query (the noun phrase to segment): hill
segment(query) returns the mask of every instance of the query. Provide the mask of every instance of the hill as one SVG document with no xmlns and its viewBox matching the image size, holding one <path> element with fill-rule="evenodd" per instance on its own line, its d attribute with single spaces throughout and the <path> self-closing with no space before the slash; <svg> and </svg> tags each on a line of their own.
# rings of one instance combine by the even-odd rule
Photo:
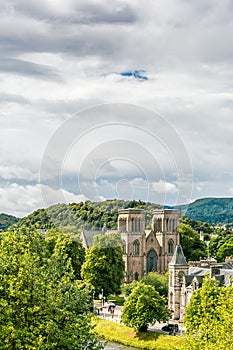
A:
<svg viewBox="0 0 233 350">
<path fill-rule="evenodd" d="M 7 230 L 7 228 L 18 222 L 19 219 L 17 217 L 10 215 L 2 213 L 1 215 L 0 213 L 0 232 Z"/>
<path fill-rule="evenodd" d="M 219 225 L 228 224 L 229 226 L 233 226 L 233 198 L 202 198 L 204 199 L 199 199 L 192 203 L 187 206 L 177 206 L 181 211 L 185 213 L 185 217 L 188 217 L 192 219 L 210 223 L 214 225 Z M 185 212 L 186 209 L 188 210 Z"/>
<path fill-rule="evenodd" d="M 28 226 L 35 225 L 42 229 L 48 229 L 52 227 L 69 226 L 74 226 L 79 229 L 94 230 L 103 228 L 104 226 L 111 229 L 117 229 L 117 224 L 118 210 L 125 208 L 141 208 L 145 209 L 146 215 L 146 219 L 148 226 L 150 225 L 152 213 L 154 209 L 163 208 L 158 204 L 133 200 L 129 201 L 119 200 L 108 200 L 101 202 L 92 202 L 88 201 L 84 202 L 68 204 L 58 204 L 45 209 L 38 209 L 31 214 L 19 220 L 18 225 L 20 226 L 24 225 Z"/>
<path fill-rule="evenodd" d="M 48 229 L 52 227 L 69 226 L 74 226 L 79 229 L 94 230 L 101 229 L 105 226 L 111 229 L 117 229 L 117 218 L 119 209 L 136 207 L 145 209 L 147 229 L 150 227 L 151 219 L 153 210 L 163 207 L 161 205 L 153 203 L 133 200 L 129 201 L 119 200 L 106 200 L 102 202 L 94 202 L 88 201 L 79 203 L 65 204 L 60 204 L 54 205 L 46 209 L 39 209 L 22 219 L 18 219 L 12 216 L 4 214 L 0 214 L 0 229 L 4 230 L 11 225 L 17 222 L 19 226 L 25 225 L 27 226 L 36 225 L 42 229 Z M 221 225 L 226 224 L 233 227 L 233 198 L 202 198 L 188 205 L 182 205 L 173 207 L 180 209 L 182 214 L 190 219 L 210 223 L 214 225 Z"/>
</svg>

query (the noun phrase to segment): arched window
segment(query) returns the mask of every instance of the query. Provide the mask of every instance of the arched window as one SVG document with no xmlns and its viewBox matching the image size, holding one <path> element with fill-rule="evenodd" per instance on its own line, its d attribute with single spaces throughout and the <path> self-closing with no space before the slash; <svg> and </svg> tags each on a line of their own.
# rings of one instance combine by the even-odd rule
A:
<svg viewBox="0 0 233 350">
<path fill-rule="evenodd" d="M 124 240 L 123 241 L 122 249 L 123 251 L 123 255 L 127 254 L 126 253 L 126 244 Z"/>
<path fill-rule="evenodd" d="M 133 254 L 135 255 L 139 255 L 140 253 L 140 243 L 137 239 L 135 242 L 134 240 L 133 247 Z"/>
<path fill-rule="evenodd" d="M 171 255 L 174 253 L 174 242 L 171 238 L 168 242 L 168 254 Z"/>
<path fill-rule="evenodd" d="M 183 283 L 184 273 L 185 272 L 180 271 L 178 274 L 179 284 L 181 285 Z"/>
<path fill-rule="evenodd" d="M 135 281 L 138 281 L 139 277 L 139 273 L 137 272 L 135 272 Z"/>
</svg>

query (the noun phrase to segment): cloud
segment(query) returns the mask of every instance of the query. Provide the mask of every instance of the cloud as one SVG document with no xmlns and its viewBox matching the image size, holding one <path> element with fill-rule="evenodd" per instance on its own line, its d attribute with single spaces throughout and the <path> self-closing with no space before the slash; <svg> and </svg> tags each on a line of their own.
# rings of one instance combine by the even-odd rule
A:
<svg viewBox="0 0 233 350">
<path fill-rule="evenodd" d="M 173 183 L 166 182 L 162 180 L 157 181 L 159 182 L 152 182 L 152 187 L 153 191 L 157 192 L 158 193 L 165 193 L 163 194 L 172 193 L 176 193 L 178 190 L 176 186 L 177 185 L 171 184 Z"/>
<path fill-rule="evenodd" d="M 1 177 L 6 180 L 13 180 L 11 179 L 20 180 L 26 180 L 28 181 L 37 180 L 37 174 L 36 174 L 29 170 L 29 169 L 14 165 L 10 166 L 0 166 L 0 177 Z"/>
<path fill-rule="evenodd" d="M 61 78 L 54 68 L 44 65 L 37 64 L 27 61 L 19 59 L 15 59 L 7 57 L 8 58 L 0 58 L 0 71 L 6 73 L 13 73 L 17 75 L 30 76 L 43 79 L 46 80 L 54 80 L 59 81 L 62 79 Z"/>
<path fill-rule="evenodd" d="M 232 20 L 233 6 L 231 1 L 212 0 L 189 2 L 181 0 L 154 1 L 150 0 L 121 1 L 73 0 L 61 1 L 45 0 L 39 1 L 13 0 L 0 5 L 1 20 L 0 25 L 0 80 L 1 84 L 0 101 L 0 123 L 2 188 L 13 185 L 35 187 L 36 180 L 39 176 L 40 163 L 47 144 L 58 127 L 73 114 L 97 104 L 116 102 L 131 103 L 157 111 L 171 123 L 183 141 L 193 165 L 193 199 L 202 196 L 228 196 L 232 187 L 233 171 L 232 155 L 233 71 Z M 72 182 L 76 177 L 79 162 L 86 160 L 87 166 L 81 173 L 83 183 L 95 177 L 99 192 L 94 198 L 107 198 L 116 191 L 116 183 L 125 178 L 133 188 L 131 195 L 136 197 L 147 196 L 142 183 L 141 191 L 134 180 L 144 176 L 134 167 L 113 162 L 102 167 L 97 174 L 98 167 L 111 156 L 111 146 L 100 149 L 98 157 L 90 156 L 90 163 L 87 150 L 105 140 L 111 141 L 120 136 L 127 140 L 134 140 L 143 147 L 153 148 L 154 161 L 145 160 L 145 152 L 131 148 L 138 160 L 135 164 L 142 164 L 141 168 L 146 169 L 149 183 L 153 182 L 157 191 L 163 187 L 167 194 L 166 199 L 171 205 L 177 193 L 177 170 L 171 159 L 177 145 L 166 150 L 159 142 L 159 133 L 164 132 L 151 125 L 145 125 L 144 116 L 134 114 L 135 121 L 155 134 L 158 142 L 154 144 L 149 135 L 141 135 L 135 131 L 105 130 L 105 134 L 93 134 L 86 143 L 81 141 L 76 154 L 64 170 L 66 191 L 78 195 Z M 162 201 L 162 192 L 156 192 L 150 185 L 151 196 L 154 201 Z M 122 143 L 122 147 L 112 146 L 120 156 L 126 149 Z M 86 125 L 85 115 L 79 118 L 80 130 Z M 17 207 L 24 213 L 25 207 L 21 201 Z M 29 192 L 32 200 L 36 193 L 31 188 Z M 125 114 L 125 123 L 132 117 Z M 159 179 L 167 179 L 161 184 Z M 53 173 L 49 167 L 51 178 Z M 167 135 L 167 141 L 172 135 Z"/>
<path fill-rule="evenodd" d="M 8 186 L 4 188 L 0 188 L 0 204 L 2 212 L 12 214 L 18 217 L 24 216 L 38 208 L 44 207 L 44 203 L 41 196 L 42 190 L 47 192 L 50 201 L 49 205 L 57 204 L 57 201 L 62 195 L 65 203 L 81 202 L 87 200 L 86 196 L 80 195 L 74 195 L 73 193 L 63 190 L 64 189 L 54 190 L 47 186 L 43 186 L 38 184 L 34 185 L 35 186 L 29 185 L 24 186 L 13 183 Z"/>
</svg>

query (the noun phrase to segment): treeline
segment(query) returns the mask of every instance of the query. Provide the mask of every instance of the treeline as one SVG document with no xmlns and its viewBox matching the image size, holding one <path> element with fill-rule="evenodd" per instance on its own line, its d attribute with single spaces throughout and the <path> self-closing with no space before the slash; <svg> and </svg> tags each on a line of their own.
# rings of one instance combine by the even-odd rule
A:
<svg viewBox="0 0 233 350">
<path fill-rule="evenodd" d="M 161 208 L 160 204 L 133 200 L 129 201 L 119 200 L 107 200 L 102 202 L 93 202 L 89 201 L 69 204 L 58 204 L 45 209 L 38 209 L 31 214 L 19 220 L 18 225 L 23 226 L 24 225 L 28 227 L 35 225 L 42 229 L 47 229 L 64 226 L 73 226 L 79 229 L 93 230 L 100 229 L 104 227 L 111 229 L 117 229 L 118 210 L 126 208 L 141 208 L 145 210 L 147 225 L 150 226 L 152 214 L 155 209 Z"/>
<path fill-rule="evenodd" d="M 233 227 L 233 198 L 202 198 L 204 199 L 199 199 L 192 203 L 188 205 L 188 207 L 181 206 L 181 211 L 187 209 L 185 216 L 195 220 L 199 220 L 205 222 L 211 223 L 213 225 L 221 225 L 226 224 L 230 227 Z"/>
<path fill-rule="evenodd" d="M 0 214 L 0 232 L 7 230 L 7 228 L 18 222 L 19 219 L 14 216 L 6 214 Z"/>
<path fill-rule="evenodd" d="M 224 229 L 220 227 L 214 227 L 212 224 L 195 220 L 188 218 L 184 218 L 179 228 L 180 233 L 181 237 L 181 242 L 185 255 L 188 260 L 199 260 L 199 258 L 212 257 L 216 258 L 219 263 L 225 261 L 226 257 L 233 257 L 233 233 L 232 229 Z M 204 242 L 199 240 L 200 232 L 204 233 L 203 234 Z"/>
</svg>

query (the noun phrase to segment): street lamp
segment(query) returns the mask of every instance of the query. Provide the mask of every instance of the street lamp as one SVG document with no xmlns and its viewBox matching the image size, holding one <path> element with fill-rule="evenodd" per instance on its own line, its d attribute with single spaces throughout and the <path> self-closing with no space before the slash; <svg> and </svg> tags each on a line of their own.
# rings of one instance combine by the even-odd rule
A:
<svg viewBox="0 0 233 350">
<path fill-rule="evenodd" d="M 102 295 L 102 307 L 104 304 L 104 300 L 103 289 L 101 289 Z"/>
<path fill-rule="evenodd" d="M 94 300 L 95 292 L 95 288 L 93 291 L 93 313 L 95 313 L 95 307 Z"/>
</svg>

